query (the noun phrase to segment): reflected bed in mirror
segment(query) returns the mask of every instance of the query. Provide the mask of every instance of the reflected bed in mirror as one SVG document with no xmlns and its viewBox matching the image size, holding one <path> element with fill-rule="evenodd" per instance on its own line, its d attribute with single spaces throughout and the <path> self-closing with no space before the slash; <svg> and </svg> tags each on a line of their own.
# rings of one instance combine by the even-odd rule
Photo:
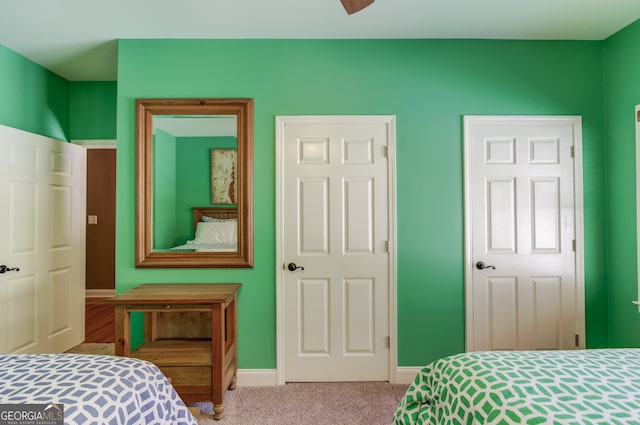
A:
<svg viewBox="0 0 640 425">
<path fill-rule="evenodd" d="M 136 267 L 253 267 L 253 99 L 138 99 L 136 103 L 137 186 L 136 239 Z M 204 207 L 191 207 L 210 204 Z"/>
<path fill-rule="evenodd" d="M 184 244 L 170 248 L 173 251 L 212 252 L 233 252 L 237 251 L 237 208 L 232 208 L 193 207 L 193 227 L 195 231 L 193 239 L 188 241 Z"/>
</svg>

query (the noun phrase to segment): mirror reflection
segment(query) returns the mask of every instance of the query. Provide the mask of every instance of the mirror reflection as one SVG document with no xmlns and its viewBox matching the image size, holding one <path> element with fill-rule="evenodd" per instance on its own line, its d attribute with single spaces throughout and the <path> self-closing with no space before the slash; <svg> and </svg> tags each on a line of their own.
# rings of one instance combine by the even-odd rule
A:
<svg viewBox="0 0 640 425">
<path fill-rule="evenodd" d="M 253 267 L 253 99 L 136 99 L 136 189 L 136 267 Z"/>
<path fill-rule="evenodd" d="M 186 116 L 164 115 L 154 115 L 153 120 L 154 141 L 153 154 L 154 171 L 153 176 L 153 250 L 158 251 L 237 252 L 237 214 L 232 213 L 237 207 L 237 122 L 236 116 L 214 115 Z M 197 210 L 200 206 L 209 206 L 208 216 Z"/>
</svg>

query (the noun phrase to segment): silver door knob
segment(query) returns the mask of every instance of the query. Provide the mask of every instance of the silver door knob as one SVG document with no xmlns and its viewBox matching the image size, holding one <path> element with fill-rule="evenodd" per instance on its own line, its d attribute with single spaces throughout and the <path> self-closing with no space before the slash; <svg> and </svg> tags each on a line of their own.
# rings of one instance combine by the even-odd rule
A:
<svg viewBox="0 0 640 425">
<path fill-rule="evenodd" d="M 487 265 L 483 262 L 482 261 L 478 261 L 475 265 L 478 270 L 489 269 L 495 269 L 495 266 L 491 265 Z"/>
</svg>

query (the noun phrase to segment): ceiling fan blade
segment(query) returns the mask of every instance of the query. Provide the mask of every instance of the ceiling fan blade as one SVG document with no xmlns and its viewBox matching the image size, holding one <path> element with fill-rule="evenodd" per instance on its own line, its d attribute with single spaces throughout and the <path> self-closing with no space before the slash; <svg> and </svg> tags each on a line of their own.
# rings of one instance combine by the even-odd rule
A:
<svg viewBox="0 0 640 425">
<path fill-rule="evenodd" d="M 372 4 L 375 0 L 341 0 L 342 4 L 349 15 L 360 11 Z"/>
</svg>

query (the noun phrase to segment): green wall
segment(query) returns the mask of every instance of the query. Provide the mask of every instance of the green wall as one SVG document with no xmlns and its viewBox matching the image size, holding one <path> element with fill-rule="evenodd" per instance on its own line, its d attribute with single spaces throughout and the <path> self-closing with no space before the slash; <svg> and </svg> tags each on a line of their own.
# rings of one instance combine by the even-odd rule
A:
<svg viewBox="0 0 640 425">
<path fill-rule="evenodd" d="M 194 238 L 193 215 L 192 206 L 212 206 L 210 177 L 211 169 L 211 148 L 237 148 L 237 141 L 236 137 L 177 137 L 156 128 L 153 148 L 154 154 L 153 219 L 154 250 L 166 250 L 177 245 L 181 245 Z"/>
<path fill-rule="evenodd" d="M 640 100 L 640 57 L 636 54 L 640 39 L 640 23 L 636 22 L 603 42 L 423 40 L 298 40 L 152 41 L 124 40 L 120 42 L 120 90 L 115 82 L 69 82 L 0 44 L 0 124 L 60 139 L 111 139 L 118 136 L 118 291 L 146 282 L 204 282 L 243 281 L 240 315 L 240 368 L 275 368 L 274 116 L 306 114 L 393 114 L 398 116 L 398 308 L 400 365 L 422 365 L 431 359 L 464 349 L 462 166 L 461 117 L 465 114 L 574 114 L 583 116 L 584 145 L 585 251 L 587 346 L 592 347 L 640 345 L 640 322 L 631 301 L 637 299 L 635 196 L 635 133 L 633 109 Z M 134 195 L 133 98 L 134 97 L 252 97 L 256 99 L 256 236 L 256 267 L 252 270 L 136 270 L 133 265 Z"/>
<path fill-rule="evenodd" d="M 606 58 L 605 85 L 606 101 L 605 105 L 606 129 L 607 208 L 608 214 L 608 242 L 607 246 L 609 279 L 608 307 L 609 313 L 609 345 L 613 347 L 640 346 L 640 318 L 637 308 L 630 302 L 638 299 L 637 253 L 636 244 L 635 125 L 635 106 L 640 103 L 640 58 L 638 54 L 640 43 L 640 21 L 638 21 L 606 40 L 605 45 Z M 603 297 L 600 302 L 605 303 L 607 298 Z"/>
<path fill-rule="evenodd" d="M 603 41 L 373 40 L 120 40 L 119 47 L 117 117 L 118 159 L 117 182 L 117 292 L 148 282 L 243 282 L 239 303 L 239 368 L 274 368 L 276 352 L 275 273 L 275 115 L 386 114 L 397 115 L 398 274 L 398 350 L 400 366 L 420 366 L 436 358 L 464 350 L 464 277 L 462 115 L 523 114 L 581 115 L 583 119 L 586 309 L 588 347 L 602 347 L 607 345 L 606 264 L 606 222 L 605 218 Z M 134 160 L 134 100 L 141 97 L 250 97 L 255 99 L 255 269 L 135 269 L 134 264 Z"/>
<path fill-rule="evenodd" d="M 71 126 L 71 138 L 76 140 L 95 139 L 116 139 L 116 106 L 117 86 L 117 82 L 72 82 L 70 93 L 70 105 L 72 113 Z"/>
<path fill-rule="evenodd" d="M 177 194 L 176 187 L 176 137 L 160 129 L 156 129 L 154 134 L 153 147 L 154 166 L 152 170 L 153 174 L 153 246 L 154 250 L 165 249 L 175 245 L 176 225 L 176 198 Z"/>
<path fill-rule="evenodd" d="M 211 149 L 222 149 L 237 148 L 237 137 L 221 136 L 222 137 L 184 137 L 178 138 L 178 146 L 176 154 L 176 184 L 179 189 L 176 194 L 176 233 L 177 237 L 175 245 L 182 244 L 194 237 L 193 218 L 192 206 L 214 206 L 211 202 Z M 233 205 L 219 205 L 223 207 L 229 207 Z M 191 190 L 183 190 L 187 187 Z"/>
<path fill-rule="evenodd" d="M 70 82 L 0 44 L 0 124 L 61 140 L 88 139 L 116 139 L 116 106 L 117 86 L 115 82 Z"/>
<path fill-rule="evenodd" d="M 62 78 L 0 44 L 0 124 L 61 140 L 70 140 L 69 122 L 70 112 L 69 97 L 70 83 Z"/>
</svg>

